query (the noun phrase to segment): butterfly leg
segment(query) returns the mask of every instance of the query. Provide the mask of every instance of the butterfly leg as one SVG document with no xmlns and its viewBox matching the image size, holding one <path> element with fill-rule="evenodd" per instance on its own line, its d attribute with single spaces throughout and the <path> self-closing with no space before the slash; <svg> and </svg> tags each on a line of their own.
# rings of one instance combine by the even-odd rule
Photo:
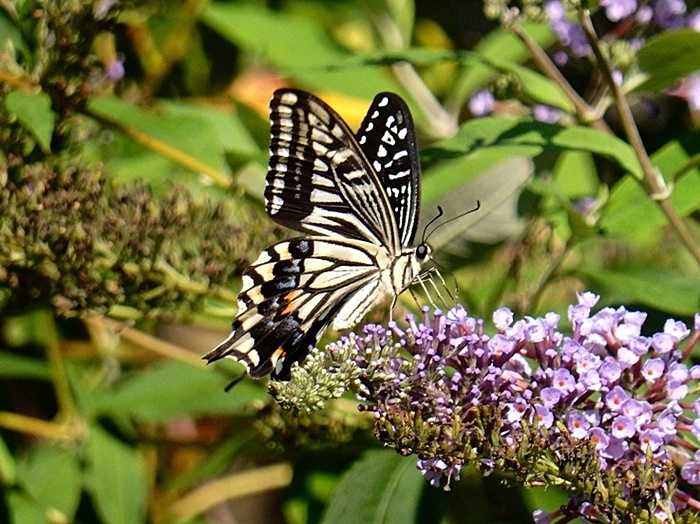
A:
<svg viewBox="0 0 700 524">
<path fill-rule="evenodd" d="M 393 311 L 396 305 L 398 299 L 398 295 L 394 293 L 392 300 L 389 311 L 389 316 L 390 322 L 393 322 Z"/>
<path fill-rule="evenodd" d="M 427 273 L 427 279 L 433 288 L 436 294 L 438 299 L 442 302 L 445 308 L 449 308 L 449 304 L 443 295 L 432 277 L 433 274 L 437 272 L 437 268 L 431 268 Z"/>
<path fill-rule="evenodd" d="M 422 288 L 427 298 L 431 305 L 434 309 L 439 309 L 438 307 L 433 300 L 423 280 L 420 275 L 416 275 L 416 279 Z"/>
</svg>

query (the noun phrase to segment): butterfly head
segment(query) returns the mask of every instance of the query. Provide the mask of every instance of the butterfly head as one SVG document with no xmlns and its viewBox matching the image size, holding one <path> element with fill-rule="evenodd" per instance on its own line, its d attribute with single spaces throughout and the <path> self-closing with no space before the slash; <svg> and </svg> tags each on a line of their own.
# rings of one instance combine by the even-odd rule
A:
<svg viewBox="0 0 700 524">
<path fill-rule="evenodd" d="M 420 264 L 425 263 L 430 257 L 432 252 L 431 248 L 427 242 L 423 242 L 415 248 L 415 257 Z"/>
</svg>

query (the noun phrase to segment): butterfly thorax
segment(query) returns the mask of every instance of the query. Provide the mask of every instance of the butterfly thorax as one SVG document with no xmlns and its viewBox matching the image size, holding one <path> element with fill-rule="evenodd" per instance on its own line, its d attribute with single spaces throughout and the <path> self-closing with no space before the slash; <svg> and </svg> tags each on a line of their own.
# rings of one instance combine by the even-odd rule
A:
<svg viewBox="0 0 700 524">
<path fill-rule="evenodd" d="M 416 279 L 425 263 L 429 260 L 429 252 L 424 252 L 419 245 L 418 247 L 404 248 L 399 255 L 395 256 L 391 261 L 390 266 L 382 275 L 385 288 L 389 294 L 396 296 L 400 294 L 416 281 Z"/>
</svg>

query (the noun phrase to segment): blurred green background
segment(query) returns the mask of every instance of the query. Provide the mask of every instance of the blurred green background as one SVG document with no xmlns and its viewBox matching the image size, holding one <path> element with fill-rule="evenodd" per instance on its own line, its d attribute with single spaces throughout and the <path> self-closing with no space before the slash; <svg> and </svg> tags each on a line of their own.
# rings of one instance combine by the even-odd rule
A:
<svg viewBox="0 0 700 524">
<path fill-rule="evenodd" d="M 223 387 L 241 372 L 234 365 L 205 369 L 199 357 L 229 332 L 241 271 L 274 239 L 294 236 L 265 217 L 262 198 L 268 143 L 267 103 L 276 87 L 297 86 L 321 96 L 356 129 L 375 93 L 385 90 L 401 93 L 413 111 L 421 150 L 423 223 L 442 205 L 449 217 L 481 203 L 481 210 L 444 228 L 431 241 L 459 301 L 486 320 L 497 306 L 507 305 L 520 314 L 565 313 L 577 290 L 591 289 L 601 294 L 603 303 L 648 311 L 651 331 L 668 315 L 687 321 L 700 307 L 700 274 L 697 263 L 669 228 L 662 213 L 638 183 L 641 171 L 600 78 L 588 60 L 570 60 L 561 70 L 588 103 L 601 109 L 600 120 L 582 123 L 562 89 L 539 70 L 519 38 L 484 15 L 483 2 L 408 0 L 112 2 L 1 0 L 0 5 L 0 423 L 0 522 L 133 524 L 141 522 L 254 523 L 377 522 L 528 523 L 535 508 L 555 509 L 567 499 L 555 489 L 522 489 L 497 476 L 481 478 L 467 470 L 449 493 L 428 486 L 415 469 L 415 459 L 377 448 L 367 420 L 344 398 L 314 416 L 285 413 L 267 396 L 264 383 L 246 380 L 226 394 Z M 696 42 L 697 33 L 685 29 L 679 39 L 618 60 L 633 111 L 654 164 L 674 186 L 672 205 L 699 239 L 700 182 L 698 117 L 669 85 L 698 68 L 698 53 L 685 53 L 670 73 L 660 57 L 678 56 L 679 41 Z M 520 28 L 551 55 L 563 49 L 546 20 L 535 16 Z M 619 28 L 596 13 L 596 28 L 614 43 Z M 484 115 L 473 102 L 482 89 L 496 97 Z M 537 106 L 557 111 L 556 122 L 537 117 Z M 382 322 L 385 308 L 376 308 L 369 319 Z M 405 296 L 398 308 L 410 312 L 414 304 Z M 638 90 L 643 75 L 657 82 Z"/>
</svg>

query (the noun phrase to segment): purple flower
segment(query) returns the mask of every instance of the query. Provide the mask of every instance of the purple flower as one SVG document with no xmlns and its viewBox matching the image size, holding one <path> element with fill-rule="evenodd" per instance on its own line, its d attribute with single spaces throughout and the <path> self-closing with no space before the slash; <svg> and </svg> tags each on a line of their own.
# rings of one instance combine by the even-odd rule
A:
<svg viewBox="0 0 700 524">
<path fill-rule="evenodd" d="M 637 0 L 601 0 L 599 4 L 605 8 L 607 18 L 611 21 L 616 22 L 633 14 L 637 8 Z"/>
<path fill-rule="evenodd" d="M 690 375 L 687 365 L 677 362 L 670 365 L 668 370 L 667 375 L 670 381 L 674 381 L 684 383 L 689 379 Z"/>
<path fill-rule="evenodd" d="M 551 26 L 553 31 L 561 43 L 570 49 L 574 56 L 579 57 L 587 56 L 591 50 L 583 30 L 581 26 L 570 22 L 564 18 L 551 20 Z"/>
<path fill-rule="evenodd" d="M 700 9 L 695 9 L 690 14 L 687 19 L 687 23 L 688 27 L 696 31 L 700 31 Z"/>
<path fill-rule="evenodd" d="M 548 123 L 557 123 L 561 119 L 562 113 L 560 110 L 550 106 L 539 104 L 533 105 L 533 117 L 537 120 L 541 122 Z"/>
<path fill-rule="evenodd" d="M 651 6 L 641 6 L 637 12 L 636 17 L 637 22 L 642 25 L 645 25 L 651 21 L 654 15 L 654 12 Z"/>
<path fill-rule="evenodd" d="M 513 322 L 513 314 L 511 310 L 507 308 L 503 307 L 496 310 L 493 314 L 492 319 L 494 324 L 497 329 L 503 331 L 507 329 Z"/>
<path fill-rule="evenodd" d="M 680 27 L 684 24 L 684 15 L 687 8 L 684 0 L 657 0 L 654 4 L 654 21 L 660 26 L 665 29 Z"/>
<path fill-rule="evenodd" d="M 654 358 L 646 361 L 642 367 L 641 373 L 644 378 L 647 382 L 654 382 L 660 378 L 664 372 L 665 364 L 663 360 L 659 358 Z"/>
<path fill-rule="evenodd" d="M 679 321 L 676 321 L 672 319 L 668 319 L 664 325 L 664 333 L 665 333 L 673 337 L 676 341 L 680 341 L 686 338 L 690 333 L 690 331 L 684 323 Z"/>
<path fill-rule="evenodd" d="M 547 429 L 551 427 L 554 421 L 554 416 L 550 409 L 546 407 L 538 404 L 535 408 L 535 420 L 542 426 Z"/>
<path fill-rule="evenodd" d="M 544 405 L 545 406 L 550 408 L 553 407 L 558 403 L 562 396 L 562 392 L 558 389 L 553 387 L 547 387 L 542 389 L 540 393 L 540 397 Z"/>
<path fill-rule="evenodd" d="M 598 302 L 600 298 L 600 296 L 594 293 L 587 291 L 579 292 L 576 294 L 577 296 L 578 303 L 585 306 L 589 308 L 593 308 Z"/>
<path fill-rule="evenodd" d="M 675 341 L 674 337 L 666 333 L 655 333 L 652 338 L 652 346 L 657 353 L 662 354 L 667 353 L 675 349 Z"/>
<path fill-rule="evenodd" d="M 689 461 L 682 466 L 681 470 L 681 474 L 682 478 L 690 484 L 696 485 L 700 484 L 700 462 L 696 461 Z"/>
<path fill-rule="evenodd" d="M 493 94 L 488 90 L 481 90 L 474 94 L 470 99 L 468 105 L 470 113 L 474 116 L 484 116 L 493 112 L 495 101 Z"/>
<path fill-rule="evenodd" d="M 598 370 L 602 380 L 609 384 L 616 382 L 620 378 L 622 373 L 622 369 L 620 365 L 617 360 L 612 357 L 607 357 L 603 363 Z"/>
<path fill-rule="evenodd" d="M 619 460 L 625 453 L 629 447 L 628 443 L 624 440 L 616 438 L 611 438 L 607 447 L 602 454 L 606 458 L 614 460 Z"/>
<path fill-rule="evenodd" d="M 650 450 L 653 453 L 657 451 L 663 444 L 663 435 L 659 431 L 653 430 L 647 430 L 640 432 L 639 438 L 641 449 L 644 451 Z"/>
<path fill-rule="evenodd" d="M 568 369 L 564 368 L 558 368 L 554 373 L 552 380 L 552 386 L 557 389 L 562 393 L 566 395 L 574 390 L 576 381 Z"/>
<path fill-rule="evenodd" d="M 694 330 L 696 331 L 700 331 L 700 313 L 696 313 L 694 316 Z M 698 77 L 700 80 L 700 75 Z"/>
<path fill-rule="evenodd" d="M 622 405 L 630 398 L 629 394 L 623 389 L 619 386 L 615 386 L 605 397 L 605 404 L 610 411 L 619 411 L 622 409 Z"/>
<path fill-rule="evenodd" d="M 590 428 L 589 435 L 590 440 L 594 443 L 596 449 L 600 451 L 605 450 L 609 445 L 610 439 L 606 432 L 602 428 L 598 427 Z"/>
<path fill-rule="evenodd" d="M 566 13 L 561 1 L 557 0 L 547 0 L 544 5 L 544 10 L 547 17 L 551 21 L 561 20 L 565 18 Z"/>
<path fill-rule="evenodd" d="M 620 439 L 625 439 L 633 436 L 636 431 L 636 427 L 634 421 L 629 417 L 622 415 L 616 417 L 613 421 L 611 428 L 611 433 L 613 437 Z"/>
<path fill-rule="evenodd" d="M 664 435 L 669 436 L 674 436 L 677 432 L 676 425 L 677 427 L 677 418 L 675 414 L 670 410 L 664 410 L 658 417 L 657 415 L 656 421 L 658 428 Z"/>
<path fill-rule="evenodd" d="M 688 386 L 682 382 L 674 381 L 672 380 L 667 383 L 665 390 L 668 397 L 673 400 L 680 400 L 684 398 L 688 393 Z"/>
<path fill-rule="evenodd" d="M 116 59 L 106 66 L 105 73 L 108 78 L 113 81 L 117 81 L 122 79 L 125 73 L 123 61 Z"/>
<path fill-rule="evenodd" d="M 590 424 L 586 418 L 579 412 L 573 410 L 568 416 L 566 421 L 567 427 L 571 433 L 572 437 L 576 439 L 581 439 L 586 438 Z"/>
</svg>

